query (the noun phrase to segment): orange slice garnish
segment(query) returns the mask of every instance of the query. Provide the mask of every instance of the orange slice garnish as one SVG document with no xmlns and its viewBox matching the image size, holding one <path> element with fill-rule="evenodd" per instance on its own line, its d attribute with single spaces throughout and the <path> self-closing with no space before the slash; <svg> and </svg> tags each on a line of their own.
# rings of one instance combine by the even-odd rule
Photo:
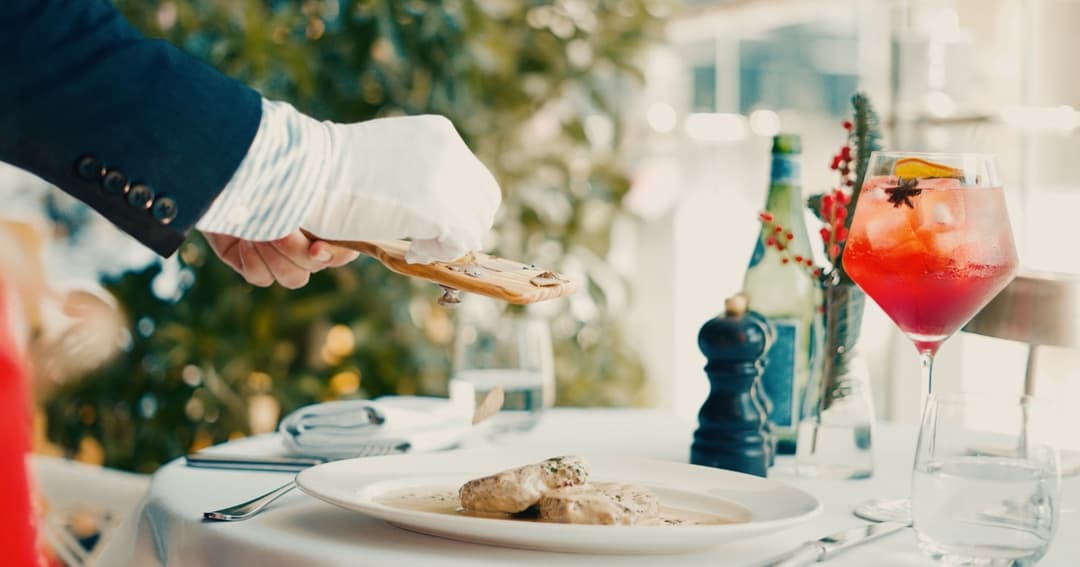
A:
<svg viewBox="0 0 1080 567">
<path fill-rule="evenodd" d="M 961 179 L 963 176 L 961 171 L 956 168 L 914 157 L 898 159 L 894 167 L 894 174 L 898 177 L 909 179 L 942 178 L 954 178 Z"/>
</svg>

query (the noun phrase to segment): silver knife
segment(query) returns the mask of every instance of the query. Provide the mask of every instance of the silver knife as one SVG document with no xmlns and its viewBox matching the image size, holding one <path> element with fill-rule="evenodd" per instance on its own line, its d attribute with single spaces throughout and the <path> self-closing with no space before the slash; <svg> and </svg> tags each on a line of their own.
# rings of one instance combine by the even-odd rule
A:
<svg viewBox="0 0 1080 567">
<path fill-rule="evenodd" d="M 185 459 L 188 466 L 199 468 L 207 468 L 275 472 L 297 472 L 325 462 L 328 460 L 318 458 L 250 456 L 200 452 L 187 455 Z"/>
<path fill-rule="evenodd" d="M 884 522 L 860 526 L 832 534 L 817 540 L 807 542 L 788 552 L 758 564 L 754 567 L 800 567 L 813 564 L 827 559 L 844 550 L 854 546 L 878 539 L 910 526 L 910 524 L 897 522 Z"/>
<path fill-rule="evenodd" d="M 234 455 L 201 451 L 185 456 L 186 464 L 190 467 L 255 471 L 282 472 L 297 472 L 316 465 L 325 463 L 336 459 L 316 457 L 282 456 L 260 456 Z M 355 447 L 350 457 L 365 457 L 398 454 L 407 452 L 411 447 L 409 441 L 389 440 L 368 443 L 361 447 Z"/>
</svg>

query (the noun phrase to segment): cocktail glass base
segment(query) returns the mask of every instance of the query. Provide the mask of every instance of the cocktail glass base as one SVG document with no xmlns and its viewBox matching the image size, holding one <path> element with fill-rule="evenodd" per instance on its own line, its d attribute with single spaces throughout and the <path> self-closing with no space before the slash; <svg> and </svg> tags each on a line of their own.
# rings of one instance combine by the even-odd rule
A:
<svg viewBox="0 0 1080 567">
<path fill-rule="evenodd" d="M 912 523 L 911 514 L 911 500 L 906 499 L 877 499 L 865 502 L 856 507 L 853 512 L 857 517 L 874 522 L 898 522 L 908 524 Z"/>
</svg>

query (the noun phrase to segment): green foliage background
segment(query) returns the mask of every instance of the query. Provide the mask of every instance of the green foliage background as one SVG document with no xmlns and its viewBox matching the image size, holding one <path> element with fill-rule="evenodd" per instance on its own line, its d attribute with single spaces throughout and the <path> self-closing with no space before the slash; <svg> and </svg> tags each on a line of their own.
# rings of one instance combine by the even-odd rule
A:
<svg viewBox="0 0 1080 567">
<path fill-rule="evenodd" d="M 148 35 L 164 38 L 275 99 L 286 100 L 316 118 L 347 122 L 400 114 L 437 113 L 447 115 L 500 181 L 505 196 L 491 248 L 499 254 L 557 268 L 588 283 L 575 298 L 547 306 L 555 342 L 559 405 L 633 405 L 643 403 L 644 371 L 618 327 L 625 283 L 604 260 L 627 182 L 620 168 L 620 114 L 628 91 L 641 79 L 634 58 L 658 36 L 665 4 L 643 0 L 310 0 L 306 1 L 224 0 L 151 1 L 117 0 L 120 9 Z M 371 260 L 318 274 L 300 291 L 252 288 L 215 259 L 200 237 L 193 235 L 182 249 L 179 297 L 161 298 L 150 292 L 159 265 L 103 282 L 121 302 L 133 332 L 123 354 L 108 367 L 59 387 L 46 402 L 49 438 L 74 452 L 87 436 L 102 443 L 107 466 L 147 472 L 193 448 L 250 432 L 249 411 L 253 403 L 278 408 L 282 415 L 303 404 L 340 397 L 445 392 L 454 315 L 435 305 L 438 289 L 393 275 Z M 337 324 L 352 332 L 346 341 L 328 341 L 328 331 Z"/>
</svg>

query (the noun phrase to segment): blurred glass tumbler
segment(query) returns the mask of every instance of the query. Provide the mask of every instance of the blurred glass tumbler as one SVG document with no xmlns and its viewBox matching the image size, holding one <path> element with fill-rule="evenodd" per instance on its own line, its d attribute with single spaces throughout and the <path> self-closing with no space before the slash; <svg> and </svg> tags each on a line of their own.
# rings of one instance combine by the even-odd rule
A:
<svg viewBox="0 0 1080 567">
<path fill-rule="evenodd" d="M 1035 564 L 1046 552 L 1056 528 L 1060 475 L 1058 451 L 1045 441 L 1045 434 L 1051 433 L 1053 420 L 1047 408 L 1026 397 L 940 396 L 930 395 L 920 431 L 912 485 L 912 516 L 920 547 L 930 557 L 945 564 L 1022 567 Z"/>
<path fill-rule="evenodd" d="M 493 387 L 502 386 L 505 396 L 501 411 L 491 419 L 496 432 L 529 430 L 537 423 L 543 410 L 554 406 L 555 396 L 554 362 L 550 329 L 546 320 L 525 315 L 502 312 L 489 301 L 479 298 L 459 310 L 453 350 L 453 370 L 451 380 L 467 382 L 474 388 L 478 404 Z"/>
</svg>

